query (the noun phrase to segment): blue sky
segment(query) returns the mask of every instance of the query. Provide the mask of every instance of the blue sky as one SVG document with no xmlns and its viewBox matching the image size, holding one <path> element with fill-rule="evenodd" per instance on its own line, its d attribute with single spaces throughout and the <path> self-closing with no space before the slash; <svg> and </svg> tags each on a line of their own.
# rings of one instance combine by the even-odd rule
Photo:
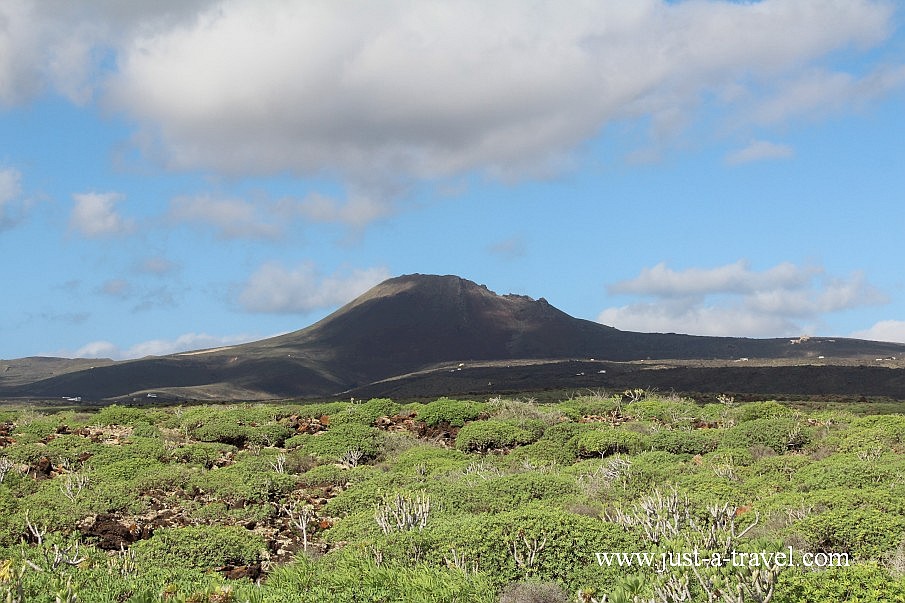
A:
<svg viewBox="0 0 905 603">
<path fill-rule="evenodd" d="M 665 1 L 651 0 L 577 2 L 502 0 L 349 2 L 342 0 L 169 0 L 152 3 L 6 0 L 0 6 L 0 238 L 4 291 L 0 299 L 0 359 L 39 355 L 129 358 L 238 343 L 306 327 L 387 277 L 417 272 L 461 275 L 497 291 L 543 297 L 571 315 L 630 330 L 761 337 L 846 336 L 905 342 L 905 7 L 897 2 L 862 0 Z"/>
</svg>

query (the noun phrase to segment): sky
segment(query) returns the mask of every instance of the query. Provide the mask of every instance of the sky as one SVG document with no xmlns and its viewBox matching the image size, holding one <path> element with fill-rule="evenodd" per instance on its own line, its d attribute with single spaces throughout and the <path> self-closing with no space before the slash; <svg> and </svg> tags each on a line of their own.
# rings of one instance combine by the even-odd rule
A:
<svg viewBox="0 0 905 603">
<path fill-rule="evenodd" d="M 627 330 L 755 337 L 834 336 L 905 342 L 905 3 L 885 0 L 574 0 L 379 0 L 157 0 L 3 0 L 0 4 L 0 358 L 35 356 L 135 358 L 256 340 L 306 327 L 388 277 L 414 273 L 459 275 L 496 291 L 542 297 L 570 315 Z"/>
</svg>

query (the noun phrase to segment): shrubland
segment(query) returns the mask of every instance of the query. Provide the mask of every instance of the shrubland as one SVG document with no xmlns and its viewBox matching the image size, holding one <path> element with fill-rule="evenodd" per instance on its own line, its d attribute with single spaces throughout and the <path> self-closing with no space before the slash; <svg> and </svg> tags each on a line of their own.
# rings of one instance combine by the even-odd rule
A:
<svg viewBox="0 0 905 603">
<path fill-rule="evenodd" d="M 905 418 L 887 403 L 877 415 L 844 404 L 806 409 L 781 401 L 697 403 L 689 399 L 634 390 L 612 396 L 593 394 L 542 405 L 531 399 L 439 400 L 404 404 L 386 398 L 357 402 L 206 405 L 147 408 L 112 405 L 95 412 L 40 412 L 32 408 L 7 407 L 0 417 L 0 601 L 179 602 L 411 601 L 542 602 L 706 602 L 905 601 Z"/>
</svg>

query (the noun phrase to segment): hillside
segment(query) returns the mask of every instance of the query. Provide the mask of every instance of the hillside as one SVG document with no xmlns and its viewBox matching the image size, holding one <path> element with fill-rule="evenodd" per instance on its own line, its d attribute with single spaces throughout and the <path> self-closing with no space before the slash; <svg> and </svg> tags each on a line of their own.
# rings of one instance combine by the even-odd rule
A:
<svg viewBox="0 0 905 603">
<path fill-rule="evenodd" d="M 713 373 L 701 382 L 707 387 L 695 388 L 693 368 L 723 369 L 728 361 L 769 363 L 774 374 L 785 366 L 811 362 L 825 366 L 816 373 L 832 371 L 834 365 L 874 364 L 882 357 L 892 372 L 871 376 L 864 390 L 855 385 L 844 392 L 905 398 L 905 389 L 894 358 L 905 358 L 905 345 L 847 339 L 812 338 L 794 342 L 788 339 L 756 339 L 628 332 L 567 315 L 544 300 L 518 295 L 498 295 L 486 287 L 455 276 L 409 275 L 387 280 L 315 324 L 296 332 L 242 345 L 121 362 L 55 363 L 53 374 L 27 368 L 47 361 L 24 359 L 3 364 L 19 367 L 8 376 L 0 373 L 0 396 L 51 398 L 74 396 L 92 400 L 151 395 L 201 399 L 267 399 L 297 397 L 326 397 L 361 389 L 379 393 L 379 383 L 420 372 L 424 388 L 457 394 L 435 380 L 449 381 L 448 372 L 463 364 L 479 363 L 492 374 L 480 376 L 502 392 L 546 387 L 529 369 L 511 370 L 513 361 L 605 361 L 623 363 L 667 359 L 681 362 L 671 367 L 676 384 L 705 392 L 712 382 Z M 810 374 L 806 380 L 782 378 L 777 381 L 798 389 L 824 392 L 821 375 Z M 592 378 L 585 370 L 580 387 L 622 386 L 597 370 Z M 624 372 L 650 369 L 646 366 L 628 365 Z M 661 379 L 658 374 L 657 386 L 671 387 Z M 772 376 L 753 381 L 769 382 Z M 746 379 L 734 379 L 741 387 Z"/>
</svg>

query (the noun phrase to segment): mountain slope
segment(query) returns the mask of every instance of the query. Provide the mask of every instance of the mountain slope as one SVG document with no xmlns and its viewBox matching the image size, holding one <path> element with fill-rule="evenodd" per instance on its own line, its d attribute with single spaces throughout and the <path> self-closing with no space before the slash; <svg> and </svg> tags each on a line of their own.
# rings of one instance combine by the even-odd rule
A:
<svg viewBox="0 0 905 603">
<path fill-rule="evenodd" d="M 706 360 L 761 359 L 844 358 L 905 357 L 905 345 L 842 339 L 813 338 L 792 344 L 789 339 L 753 339 L 625 332 L 590 321 L 573 318 L 544 301 L 518 295 L 498 295 L 483 286 L 455 276 L 409 275 L 388 279 L 316 324 L 299 331 L 237 346 L 115 363 L 23 382 L 21 369 L 16 380 L 0 378 L 0 396 L 39 397 L 81 396 L 87 399 L 106 399 L 150 392 L 197 399 L 255 399 L 328 396 L 452 362 L 559 359 L 590 359 L 620 361 L 651 359 Z"/>
</svg>

